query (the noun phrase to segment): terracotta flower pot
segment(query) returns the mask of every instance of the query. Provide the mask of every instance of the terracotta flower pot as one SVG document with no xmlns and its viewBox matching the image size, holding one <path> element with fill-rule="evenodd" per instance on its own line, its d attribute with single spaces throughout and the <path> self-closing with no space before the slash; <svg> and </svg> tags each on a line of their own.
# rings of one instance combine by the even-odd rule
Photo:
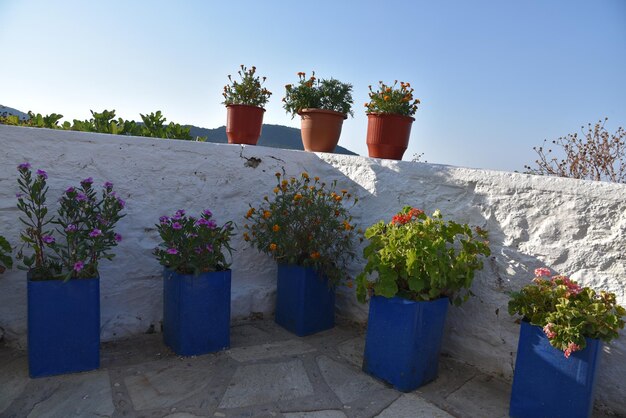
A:
<svg viewBox="0 0 626 418">
<path fill-rule="evenodd" d="M 384 158 L 388 159 L 401 160 L 403 155 L 407 148 L 412 124 L 415 119 L 413 117 L 396 114 L 386 114 L 368 113 L 368 126 L 366 144 L 367 142 L 369 156 L 375 158 Z"/>
<path fill-rule="evenodd" d="M 298 113 L 301 117 L 301 134 L 304 148 L 306 151 L 319 152 L 334 152 L 340 136 L 343 122 L 347 115 L 336 111 L 317 109 L 303 109 Z"/>
<path fill-rule="evenodd" d="M 262 128 L 263 116 L 265 109 L 260 107 L 245 105 L 227 105 L 227 119 L 226 132 L 229 144 L 239 144 L 256 145 L 261 133 Z"/>
</svg>

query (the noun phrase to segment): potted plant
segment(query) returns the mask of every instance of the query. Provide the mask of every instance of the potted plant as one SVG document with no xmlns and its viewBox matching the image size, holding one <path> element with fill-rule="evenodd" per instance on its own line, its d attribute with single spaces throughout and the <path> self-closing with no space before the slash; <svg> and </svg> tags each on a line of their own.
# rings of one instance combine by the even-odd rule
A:
<svg viewBox="0 0 626 418">
<path fill-rule="evenodd" d="M 348 114 L 352 115 L 352 85 L 333 79 L 317 79 L 314 71 L 311 77 L 307 78 L 305 72 L 298 72 L 299 81 L 296 86 L 286 85 L 286 93 L 283 99 L 285 110 L 292 115 L 292 119 L 297 114 L 301 116 L 301 133 L 304 149 L 308 151 L 319 152 L 334 152 L 340 136 L 343 122 Z"/>
<path fill-rule="evenodd" d="M 262 131 L 263 115 L 265 111 L 264 106 L 268 101 L 272 93 L 262 86 L 266 79 L 266 77 L 259 78 L 256 74 L 256 67 L 253 66 L 249 69 L 242 64 L 238 73 L 241 79 L 239 82 L 232 79 L 231 75 L 227 75 L 230 83 L 224 87 L 223 94 L 225 100 L 223 103 L 227 108 L 227 119 L 226 132 L 229 144 L 239 144 L 256 145 Z"/>
<path fill-rule="evenodd" d="M 354 226 L 345 203 L 358 201 L 347 190 L 335 191 L 336 181 L 328 185 L 315 176 L 312 180 L 305 171 L 299 178 L 287 178 L 276 172 L 277 184 L 273 190 L 274 198 L 265 197 L 264 202 L 257 208 L 251 206 L 246 215 L 250 224 L 245 224 L 244 240 L 249 242 L 260 251 L 270 255 L 278 262 L 277 293 L 275 322 L 298 336 L 308 335 L 334 327 L 335 287 L 345 278 L 346 262 L 354 256 L 353 248 Z"/>
<path fill-rule="evenodd" d="M 115 255 L 110 252 L 123 238 L 114 231 L 115 224 L 124 216 L 120 214 L 126 203 L 114 193 L 112 183 L 106 181 L 99 197 L 93 186 L 93 178 L 83 179 L 78 187 L 69 187 L 60 198 L 57 216 L 49 216 L 46 204 L 48 174 L 38 169 L 34 176 L 29 163 L 23 163 L 18 166 L 20 176 L 18 180 L 19 190 L 17 207 L 25 216 L 19 219 L 26 226 L 20 237 L 24 244 L 18 254 L 24 265 L 19 267 L 28 271 L 27 291 L 28 295 L 28 356 L 30 377 L 38 377 L 96 369 L 99 365 L 100 322 L 99 275 L 98 267 L 101 258 L 112 260 Z M 24 245 L 34 250 L 31 256 L 23 254 Z"/>
<path fill-rule="evenodd" d="M 11 255 L 12 249 L 11 245 L 6 239 L 6 238 L 0 235 L 0 274 L 4 273 L 5 269 L 11 269 L 13 262 Z"/>
<path fill-rule="evenodd" d="M 372 90 L 372 85 L 369 86 L 369 91 L 370 102 L 365 104 L 368 119 L 367 142 L 369 156 L 375 158 L 383 158 L 401 160 L 409 141 L 411 126 L 414 120 L 413 116 L 417 111 L 420 101 L 413 97 L 414 90 L 409 83 L 399 82 L 401 87 L 397 88 L 397 79 L 393 85 L 387 85 L 380 80 L 377 91 Z"/>
<path fill-rule="evenodd" d="M 231 252 L 230 240 L 234 226 L 230 221 L 218 228 L 209 210 L 204 210 L 198 218 L 186 215 L 185 210 L 179 210 L 172 216 L 162 216 L 157 227 L 162 241 L 153 253 L 164 267 L 163 274 L 163 333 L 164 341 L 176 354 L 186 356 L 203 354 L 227 349 L 230 345 L 230 315 L 231 271 L 225 257 L 224 250 Z"/>
<path fill-rule="evenodd" d="M 583 287 L 563 275 L 553 275 L 548 268 L 537 268 L 532 283 L 511 294 L 508 309 L 511 315 L 522 315 L 520 334 L 510 405 L 510 415 L 515 418 L 548 416 L 555 417 L 591 416 L 597 367 L 603 343 L 619 337 L 618 330 L 623 329 L 626 310 L 617 304 L 615 294 L 602 291 L 598 293 L 589 287 Z"/>
<path fill-rule="evenodd" d="M 363 367 L 364 371 L 390 383 L 398 390 L 408 392 L 437 378 L 438 360 L 448 303 L 460 304 L 468 298 L 475 271 L 483 267 L 482 257 L 490 254 L 486 231 L 452 221 L 444 221 L 438 210 L 430 218 L 421 210 L 407 206 L 388 223 L 381 221 L 366 229 L 365 236 L 370 242 L 362 251 L 367 262 L 362 273 L 357 276 L 357 298 L 362 303 L 371 295 Z"/>
</svg>

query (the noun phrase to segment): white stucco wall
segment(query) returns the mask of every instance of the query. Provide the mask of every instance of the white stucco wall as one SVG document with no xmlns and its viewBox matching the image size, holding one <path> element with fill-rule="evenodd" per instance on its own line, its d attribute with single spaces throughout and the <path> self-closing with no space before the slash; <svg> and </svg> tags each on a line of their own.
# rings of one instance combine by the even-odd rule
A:
<svg viewBox="0 0 626 418">
<path fill-rule="evenodd" d="M 182 208 L 193 214 L 209 207 L 219 224 L 231 218 L 242 228 L 249 203 L 257 204 L 275 185 L 274 173 L 284 168 L 289 176 L 305 171 L 328 182 L 336 178 L 340 187 L 349 189 L 361 199 L 352 213 L 361 228 L 389 217 L 407 203 L 430 213 L 439 208 L 444 216 L 483 227 L 489 231 L 493 255 L 477 275 L 473 289 L 476 296 L 460 308 L 450 308 L 443 351 L 483 369 L 511 378 L 519 329 L 507 312 L 508 292 L 529 283 L 534 268 L 546 265 L 587 285 L 615 292 L 621 304 L 626 304 L 626 185 L 620 185 L 407 162 L 400 162 L 330 154 L 319 154 L 260 147 L 188 142 L 0 126 L 0 233 L 17 245 L 20 227 L 15 203 L 17 164 L 26 160 L 49 173 L 49 202 L 54 203 L 64 188 L 92 175 L 97 184 L 112 180 L 118 193 L 127 201 L 127 216 L 120 221 L 118 230 L 124 237 L 113 263 L 103 261 L 101 271 L 102 339 L 108 340 L 146 331 L 152 323 L 158 328 L 161 317 L 161 292 L 160 267 L 151 254 L 159 239 L 154 226 L 160 216 Z M 233 262 L 232 311 L 234 318 L 243 318 L 254 312 L 272 313 L 275 290 L 275 266 L 272 260 L 244 244 L 240 230 L 233 242 L 236 252 Z M 0 277 L 0 324 L 9 343 L 25 346 L 26 318 L 26 282 L 24 272 L 15 269 Z M 596 398 L 620 413 L 625 413 L 626 339 L 623 335 L 604 350 Z M 351 289 L 341 289 L 337 307 L 341 315 L 365 322 L 368 307 L 357 303 Z M 350 273 L 355 277 L 363 263 L 359 258 L 352 264 Z M 247 165 L 250 157 L 261 159 L 257 167 Z"/>
</svg>

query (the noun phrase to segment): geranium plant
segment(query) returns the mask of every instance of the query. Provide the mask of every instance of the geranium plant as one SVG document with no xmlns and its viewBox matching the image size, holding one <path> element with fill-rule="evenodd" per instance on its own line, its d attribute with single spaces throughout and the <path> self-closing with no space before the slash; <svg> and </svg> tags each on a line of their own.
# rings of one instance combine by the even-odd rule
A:
<svg viewBox="0 0 626 418">
<path fill-rule="evenodd" d="M 261 78 L 256 75 L 256 68 L 254 65 L 249 69 L 242 64 L 238 73 L 240 77 L 240 81 L 233 80 L 230 74 L 228 77 L 230 83 L 224 87 L 223 94 L 225 100 L 222 104 L 229 105 L 246 105 L 260 107 L 264 107 L 272 93 L 262 86 L 266 80 L 266 76 Z"/>
<path fill-rule="evenodd" d="M 358 200 L 344 189 L 337 191 L 335 180 L 329 186 L 317 177 L 312 178 L 304 171 L 300 177 L 285 178 L 284 174 L 276 172 L 277 183 L 271 199 L 266 196 L 263 203 L 258 207 L 250 206 L 245 218 L 251 223 L 245 225 L 244 240 L 249 242 L 260 251 L 271 255 L 278 263 L 312 267 L 322 274 L 327 276 L 331 284 L 336 285 L 346 276 L 346 264 L 354 255 L 353 247 L 355 231 L 348 205 L 353 206 Z"/>
<path fill-rule="evenodd" d="M 396 80 L 393 85 L 388 85 L 380 81 L 377 90 L 373 90 L 370 84 L 369 91 L 370 102 L 365 103 L 366 113 L 397 114 L 405 116 L 411 116 L 415 114 L 421 101 L 413 96 L 414 90 L 409 83 L 400 82 L 400 88 L 397 87 L 398 81 Z"/>
<path fill-rule="evenodd" d="M 543 331 L 549 340 L 552 346 L 564 352 L 565 357 L 569 357 L 571 353 L 586 348 L 586 338 L 599 339 L 608 342 L 618 337 L 618 330 L 624 328 L 624 321 L 622 317 L 626 315 L 626 309 L 616 303 L 616 297 L 614 293 L 601 291 L 597 293 L 594 289 L 587 287 L 582 287 L 576 282 L 563 275 L 553 275 L 548 268 L 537 268 L 535 272 L 535 277 L 532 284 L 527 285 L 518 292 L 512 292 L 508 307 L 509 314 L 513 315 L 518 314 L 531 324 L 542 327 Z"/>
<path fill-rule="evenodd" d="M 219 228 L 212 218 L 211 210 L 204 210 L 199 217 L 187 216 L 185 210 L 180 209 L 172 216 L 162 216 L 156 226 L 163 242 L 155 249 L 154 254 L 162 265 L 181 274 L 192 274 L 197 275 L 201 273 L 227 270 L 230 265 L 227 261 L 224 252 L 232 253 L 230 242 L 234 227 L 232 221 L 227 222 Z"/>
<path fill-rule="evenodd" d="M 8 267 L 9 270 L 12 266 L 13 261 L 11 256 L 12 248 L 10 244 L 6 239 L 6 238 L 0 235 L 0 274 L 4 272 Z"/>
<path fill-rule="evenodd" d="M 21 239 L 25 246 L 32 248 L 33 254 L 28 256 L 23 253 L 23 248 L 17 253 L 24 265 L 20 268 L 29 270 L 33 280 L 84 278 L 97 277 L 99 261 L 103 258 L 110 260 L 115 256 L 111 251 L 122 239 L 121 235 L 114 232 L 115 225 L 124 215 L 120 214 L 126 203 L 113 191 L 113 184 L 109 182 L 104 183 L 99 197 L 93 186 L 93 181 L 91 177 L 81 181 L 79 186 L 67 188 L 59 200 L 58 215 L 49 215 L 46 200 L 48 174 L 43 170 L 37 170 L 34 177 L 29 163 L 23 163 L 18 166 L 20 176 L 18 180 L 19 190 L 17 207 L 25 216 L 19 218 L 26 228 L 21 234 Z"/>
<path fill-rule="evenodd" d="M 315 71 L 308 79 L 303 71 L 298 73 L 299 81 L 297 85 L 287 84 L 285 97 L 283 99 L 285 110 L 292 115 L 292 118 L 303 109 L 319 109 L 335 111 L 340 113 L 353 115 L 352 109 L 353 99 L 351 94 L 352 90 L 352 85 L 335 79 L 319 79 L 315 77 Z"/>
<path fill-rule="evenodd" d="M 487 232 L 477 227 L 473 229 L 469 226 L 452 221 L 445 221 L 438 210 L 430 218 L 420 209 L 405 206 L 389 223 L 381 221 L 368 228 L 365 232 L 365 236 L 370 242 L 363 251 L 367 263 L 362 273 L 357 276 L 357 299 L 364 303 L 367 296 L 373 294 L 389 298 L 396 296 L 415 301 L 425 301 L 448 297 L 457 305 L 466 300 L 470 293 L 461 291 L 471 286 L 475 271 L 483 267 L 482 256 L 490 256 L 490 251 L 487 239 Z"/>
</svg>

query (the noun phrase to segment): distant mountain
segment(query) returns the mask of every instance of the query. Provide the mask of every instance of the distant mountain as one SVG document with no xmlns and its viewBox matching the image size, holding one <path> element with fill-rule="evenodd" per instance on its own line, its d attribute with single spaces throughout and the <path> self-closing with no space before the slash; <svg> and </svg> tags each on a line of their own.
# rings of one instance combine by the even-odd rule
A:
<svg viewBox="0 0 626 418">
<path fill-rule="evenodd" d="M 299 129 L 294 128 L 281 125 L 275 125 L 263 124 L 262 133 L 257 145 L 277 148 L 299 150 L 304 150 Z M 227 139 L 225 126 L 213 129 L 197 127 L 192 125 L 187 125 L 190 129 L 190 134 L 194 137 L 207 137 L 207 142 L 220 143 L 227 143 Z M 15 115 L 22 119 L 28 119 L 28 114 L 6 106 L 0 105 L 0 116 Z M 357 154 L 341 146 L 337 146 L 334 152 L 340 154 L 353 155 Z"/>
<path fill-rule="evenodd" d="M 7 116 L 12 115 L 20 117 L 18 118 L 23 120 L 29 118 L 27 114 L 16 109 L 1 105 L 0 106 L 0 116 Z"/>
<path fill-rule="evenodd" d="M 304 150 L 299 129 L 294 128 L 281 125 L 276 125 L 264 124 L 262 128 L 262 133 L 257 144 L 261 146 L 273 147 L 277 148 L 299 150 Z M 201 128 L 192 125 L 188 125 L 190 128 L 190 134 L 195 137 L 200 136 L 207 137 L 207 142 L 222 143 L 227 143 L 226 129 L 224 125 L 215 129 Z M 334 153 L 350 155 L 359 155 L 341 146 L 337 146 Z"/>
</svg>

